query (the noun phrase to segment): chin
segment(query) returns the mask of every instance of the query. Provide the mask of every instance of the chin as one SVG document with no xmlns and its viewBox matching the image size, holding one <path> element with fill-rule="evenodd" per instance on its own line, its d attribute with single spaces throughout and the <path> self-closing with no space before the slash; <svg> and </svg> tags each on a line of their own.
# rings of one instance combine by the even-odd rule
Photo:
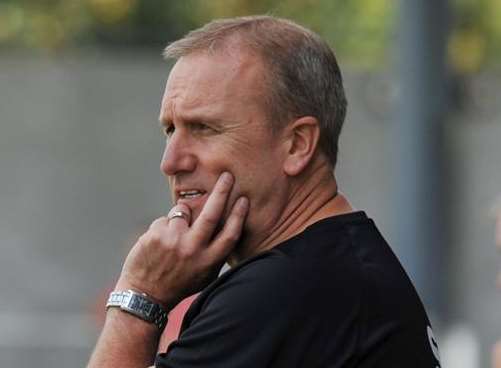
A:
<svg viewBox="0 0 501 368">
<path fill-rule="evenodd" d="M 191 210 L 191 224 L 192 224 L 197 220 L 200 215 L 201 211 L 201 209 L 195 208 L 191 208 L 190 206 Z"/>
</svg>

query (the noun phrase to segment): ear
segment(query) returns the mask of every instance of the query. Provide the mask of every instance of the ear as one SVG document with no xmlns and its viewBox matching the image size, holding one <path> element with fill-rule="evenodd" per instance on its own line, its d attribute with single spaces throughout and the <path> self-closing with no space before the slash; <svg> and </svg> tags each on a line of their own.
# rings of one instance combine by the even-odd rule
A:
<svg viewBox="0 0 501 368">
<path fill-rule="evenodd" d="M 286 156 L 283 165 L 284 172 L 288 175 L 293 176 L 299 175 L 311 161 L 317 148 L 320 133 L 320 129 L 318 121 L 315 117 L 307 116 L 298 119 L 287 126 L 287 130 L 288 142 Z"/>
</svg>

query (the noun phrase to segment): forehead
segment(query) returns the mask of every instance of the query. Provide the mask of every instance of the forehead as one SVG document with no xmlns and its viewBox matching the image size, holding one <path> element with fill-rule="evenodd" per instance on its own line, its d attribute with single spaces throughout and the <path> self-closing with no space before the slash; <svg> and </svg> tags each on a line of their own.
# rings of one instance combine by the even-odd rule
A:
<svg viewBox="0 0 501 368">
<path fill-rule="evenodd" d="M 265 82 L 264 69 L 260 60 L 257 56 L 239 49 L 232 48 L 212 53 L 200 52 L 181 57 L 174 66 L 169 76 L 163 98 L 161 116 L 172 114 L 174 109 L 178 111 L 188 111 L 208 108 L 213 112 L 220 110 L 226 110 L 262 107 Z"/>
</svg>

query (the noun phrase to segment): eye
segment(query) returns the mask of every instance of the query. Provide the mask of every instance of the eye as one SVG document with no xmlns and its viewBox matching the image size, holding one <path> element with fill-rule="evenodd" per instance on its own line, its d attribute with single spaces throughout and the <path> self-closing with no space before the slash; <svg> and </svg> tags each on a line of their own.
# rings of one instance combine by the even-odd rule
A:
<svg viewBox="0 0 501 368">
<path fill-rule="evenodd" d="M 169 137 L 174 133 L 175 129 L 175 128 L 173 124 L 168 124 L 170 125 L 166 125 L 163 130 L 166 137 Z"/>
</svg>

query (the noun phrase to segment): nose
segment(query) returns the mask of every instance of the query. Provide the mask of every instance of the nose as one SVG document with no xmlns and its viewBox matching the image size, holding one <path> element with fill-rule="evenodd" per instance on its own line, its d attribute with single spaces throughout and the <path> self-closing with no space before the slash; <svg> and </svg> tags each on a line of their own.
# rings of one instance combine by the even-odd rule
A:
<svg viewBox="0 0 501 368">
<path fill-rule="evenodd" d="M 181 132 L 175 131 L 170 138 L 167 139 L 165 147 L 160 166 L 161 171 L 167 176 L 173 176 L 181 173 L 192 172 L 195 170 L 197 161 L 194 152 L 192 152 L 191 146 L 187 140 L 183 136 Z"/>
</svg>

